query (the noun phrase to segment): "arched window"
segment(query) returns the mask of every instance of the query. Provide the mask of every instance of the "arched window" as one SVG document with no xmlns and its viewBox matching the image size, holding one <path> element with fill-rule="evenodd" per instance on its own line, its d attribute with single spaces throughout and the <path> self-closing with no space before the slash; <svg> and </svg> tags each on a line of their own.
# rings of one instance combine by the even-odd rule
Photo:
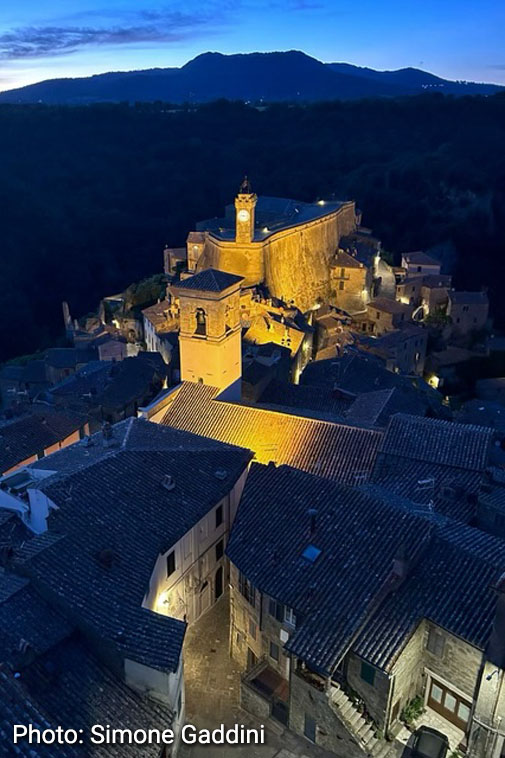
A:
<svg viewBox="0 0 505 758">
<path fill-rule="evenodd" d="M 201 335 L 206 335 L 206 314 L 204 308 L 196 308 L 196 328 L 195 333 Z"/>
</svg>

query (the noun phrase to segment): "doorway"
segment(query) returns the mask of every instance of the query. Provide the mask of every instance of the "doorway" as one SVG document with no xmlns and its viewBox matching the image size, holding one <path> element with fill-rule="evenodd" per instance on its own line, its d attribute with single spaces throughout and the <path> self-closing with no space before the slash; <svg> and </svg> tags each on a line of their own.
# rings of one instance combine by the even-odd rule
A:
<svg viewBox="0 0 505 758">
<path fill-rule="evenodd" d="M 215 576 L 215 585 L 214 590 L 215 600 L 216 602 L 223 593 L 223 568 L 221 565 L 217 570 Z"/>
</svg>

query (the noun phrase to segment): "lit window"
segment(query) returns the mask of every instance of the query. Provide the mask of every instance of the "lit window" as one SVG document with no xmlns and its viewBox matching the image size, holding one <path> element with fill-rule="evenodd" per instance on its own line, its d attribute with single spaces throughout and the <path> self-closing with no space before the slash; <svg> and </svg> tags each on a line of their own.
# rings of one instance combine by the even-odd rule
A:
<svg viewBox="0 0 505 758">
<path fill-rule="evenodd" d="M 289 608 L 285 605 L 284 614 L 284 619 L 286 623 L 292 626 L 296 626 L 296 615 L 293 609 Z"/>
</svg>

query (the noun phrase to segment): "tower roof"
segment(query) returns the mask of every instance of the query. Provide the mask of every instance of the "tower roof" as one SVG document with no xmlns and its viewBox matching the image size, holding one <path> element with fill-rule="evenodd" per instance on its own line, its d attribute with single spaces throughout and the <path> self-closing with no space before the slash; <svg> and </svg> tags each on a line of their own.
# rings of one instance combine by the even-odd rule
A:
<svg viewBox="0 0 505 758">
<path fill-rule="evenodd" d="M 221 292 L 238 283 L 243 281 L 244 277 L 215 269 L 209 268 L 198 273 L 191 277 L 173 285 L 176 289 L 196 290 L 212 292 Z"/>
</svg>

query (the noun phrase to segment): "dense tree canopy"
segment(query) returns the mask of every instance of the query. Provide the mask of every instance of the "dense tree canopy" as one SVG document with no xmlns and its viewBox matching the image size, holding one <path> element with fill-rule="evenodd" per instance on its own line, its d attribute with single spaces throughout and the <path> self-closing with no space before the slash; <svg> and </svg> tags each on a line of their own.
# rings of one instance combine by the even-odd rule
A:
<svg viewBox="0 0 505 758">
<path fill-rule="evenodd" d="M 218 102 L 200 107 L 175 110 L 162 103 L 82 107 L 0 106 L 0 360 L 45 346 L 62 334 L 61 301 L 67 299 L 75 316 L 90 311 L 101 298 L 161 269 L 163 244 L 180 246 L 197 219 L 221 214 L 223 206 L 232 200 L 244 173 L 248 174 L 257 193 L 311 200 L 321 197 L 355 198 L 363 213 L 364 224 L 373 227 L 387 249 L 398 255 L 402 250 L 437 248 L 455 275 L 458 287 L 475 289 L 489 285 L 495 318 L 505 322 L 505 302 L 498 289 L 505 283 L 505 96 L 452 98 L 434 95 L 400 99 L 323 103 L 306 107 L 283 104 L 260 110 L 240 103 Z"/>
</svg>

